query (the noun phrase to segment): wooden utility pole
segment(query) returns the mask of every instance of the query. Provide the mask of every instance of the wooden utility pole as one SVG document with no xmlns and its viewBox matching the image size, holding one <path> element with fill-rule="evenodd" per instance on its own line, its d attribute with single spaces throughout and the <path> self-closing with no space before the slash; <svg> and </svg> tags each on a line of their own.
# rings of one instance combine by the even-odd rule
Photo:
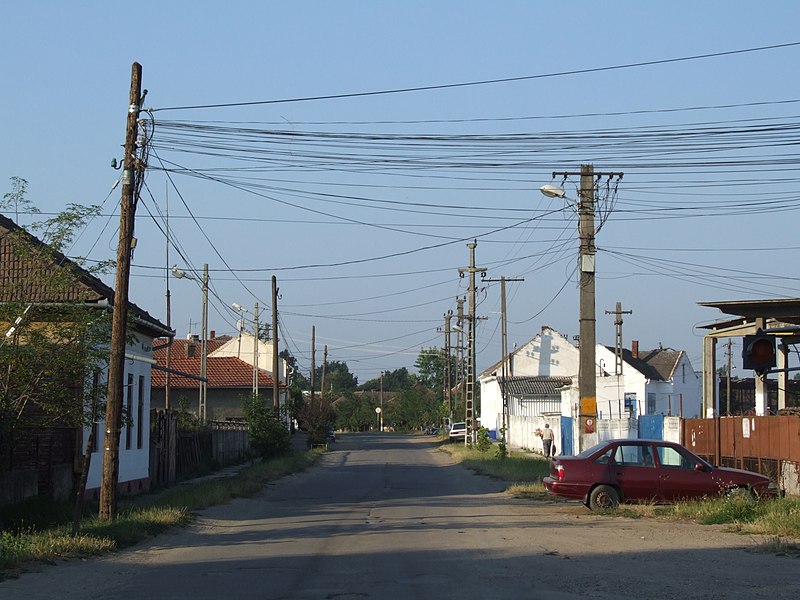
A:
<svg viewBox="0 0 800 600">
<path fill-rule="evenodd" d="M 142 66 L 138 63 L 133 63 L 132 70 L 123 165 L 119 236 L 109 361 L 103 458 L 100 492 L 99 516 L 101 520 L 112 520 L 117 514 L 117 488 L 119 472 L 119 446 L 122 406 L 124 394 L 124 370 L 127 330 L 128 297 L 131 255 L 135 216 L 137 179 L 144 166 L 140 164 L 137 153 L 138 119 L 142 100 L 141 91 Z"/>
<path fill-rule="evenodd" d="M 316 368 L 315 359 L 315 326 L 312 325 L 311 353 L 311 370 L 310 377 L 311 397 L 311 401 L 313 407 L 315 392 L 315 372 Z"/>
<path fill-rule="evenodd" d="M 580 186 L 578 206 L 580 247 L 579 252 L 580 299 L 579 318 L 579 432 L 578 445 L 580 453 L 585 447 L 587 434 L 594 434 L 596 430 L 597 407 L 596 390 L 596 317 L 595 290 L 595 259 L 596 255 L 595 238 L 595 177 L 621 178 L 623 174 L 618 172 L 604 173 L 595 173 L 593 165 L 582 165 L 579 173 L 569 172 L 553 173 L 553 177 L 561 176 L 580 175 Z"/>
<path fill-rule="evenodd" d="M 476 346 L 475 342 L 477 317 L 476 312 L 476 290 L 475 273 L 481 273 L 481 277 L 485 276 L 486 268 L 479 268 L 475 266 L 475 249 L 478 243 L 474 241 L 466 245 L 470 251 L 470 266 L 466 268 L 459 268 L 459 273 L 462 278 L 465 273 L 469 273 L 469 289 L 468 296 L 469 306 L 467 352 L 467 374 L 465 383 L 466 399 L 466 427 L 465 444 L 471 444 L 476 431 L 475 422 L 475 379 L 476 357 Z"/>
<path fill-rule="evenodd" d="M 273 358 L 272 362 L 273 380 L 273 404 L 276 417 L 280 412 L 280 398 L 279 394 L 280 388 L 279 358 L 278 351 L 278 307 L 277 309 L 278 296 L 277 277 L 273 275 L 271 280 L 272 282 L 272 350 Z"/>
<path fill-rule="evenodd" d="M 323 350 L 323 362 L 321 376 L 320 394 L 321 398 L 325 398 L 325 385 L 328 348 L 326 343 Z"/>
</svg>

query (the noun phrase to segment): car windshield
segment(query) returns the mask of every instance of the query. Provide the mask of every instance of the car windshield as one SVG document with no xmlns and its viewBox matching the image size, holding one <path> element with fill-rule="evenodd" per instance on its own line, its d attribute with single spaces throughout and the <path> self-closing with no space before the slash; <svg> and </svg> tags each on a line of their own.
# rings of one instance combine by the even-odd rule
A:
<svg viewBox="0 0 800 600">
<path fill-rule="evenodd" d="M 596 444 L 596 445 L 584 450 L 576 456 L 583 458 L 587 458 L 598 452 L 598 451 L 607 447 L 608 443 L 607 441 Z"/>
<path fill-rule="evenodd" d="M 464 429 L 466 428 L 466 424 L 462 422 L 460 423 L 454 423 L 452 427 L 452 429 Z"/>
</svg>

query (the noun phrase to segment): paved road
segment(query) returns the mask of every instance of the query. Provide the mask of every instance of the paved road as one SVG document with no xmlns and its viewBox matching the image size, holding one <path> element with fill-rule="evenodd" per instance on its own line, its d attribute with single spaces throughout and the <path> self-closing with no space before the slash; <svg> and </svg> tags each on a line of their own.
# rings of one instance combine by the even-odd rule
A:
<svg viewBox="0 0 800 600">
<path fill-rule="evenodd" d="M 66 562 L 0 584 L 0 600 L 111 598 L 116 599 L 257 599 L 276 600 L 359 599 L 404 600 L 484 598 L 566 599 L 589 598 L 707 599 L 712 598 L 800 598 L 800 560 L 748 552 L 754 540 L 702 526 L 596 516 L 578 504 L 536 503 L 516 500 L 501 492 L 504 485 L 451 464 L 447 454 L 437 451 L 429 437 L 371 434 L 341 437 L 317 467 L 268 486 L 261 495 L 204 511 L 195 525 L 116 554 L 96 560 Z"/>
</svg>

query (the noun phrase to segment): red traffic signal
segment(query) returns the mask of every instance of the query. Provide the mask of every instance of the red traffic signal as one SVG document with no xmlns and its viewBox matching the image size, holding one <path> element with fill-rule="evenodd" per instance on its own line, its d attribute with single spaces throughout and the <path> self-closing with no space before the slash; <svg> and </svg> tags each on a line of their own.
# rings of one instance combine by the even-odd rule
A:
<svg viewBox="0 0 800 600">
<path fill-rule="evenodd" d="M 776 353 L 775 338 L 764 333 L 760 328 L 755 335 L 744 336 L 742 355 L 744 369 L 751 369 L 755 371 L 759 374 L 763 374 L 776 366 Z"/>
</svg>

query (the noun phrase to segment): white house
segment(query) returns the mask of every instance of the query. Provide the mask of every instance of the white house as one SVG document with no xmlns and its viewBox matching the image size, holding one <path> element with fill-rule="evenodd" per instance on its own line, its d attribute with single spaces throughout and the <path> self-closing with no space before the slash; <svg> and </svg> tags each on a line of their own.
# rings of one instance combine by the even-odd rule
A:
<svg viewBox="0 0 800 600">
<path fill-rule="evenodd" d="M 701 381 L 694 371 L 685 352 L 666 348 L 642 351 L 634 340 L 631 349 L 622 349 L 621 373 L 617 373 L 617 359 L 613 348 L 596 345 L 596 394 L 599 420 L 625 420 L 644 415 L 699 416 L 701 408 Z M 530 438 L 530 431 L 543 424 L 542 418 L 560 416 L 571 418 L 578 415 L 578 383 L 579 349 L 558 331 L 545 326 L 534 338 L 511 353 L 507 367 L 507 391 L 519 386 L 519 378 L 530 378 L 541 386 L 562 378 L 565 382 L 556 389 L 551 387 L 548 403 L 532 402 L 528 392 L 507 393 L 508 415 L 526 417 L 522 420 L 511 418 L 507 428 L 513 445 Z M 502 364 L 497 363 L 478 376 L 481 387 L 481 424 L 496 433 L 502 425 L 503 406 L 501 390 Z"/>
</svg>

